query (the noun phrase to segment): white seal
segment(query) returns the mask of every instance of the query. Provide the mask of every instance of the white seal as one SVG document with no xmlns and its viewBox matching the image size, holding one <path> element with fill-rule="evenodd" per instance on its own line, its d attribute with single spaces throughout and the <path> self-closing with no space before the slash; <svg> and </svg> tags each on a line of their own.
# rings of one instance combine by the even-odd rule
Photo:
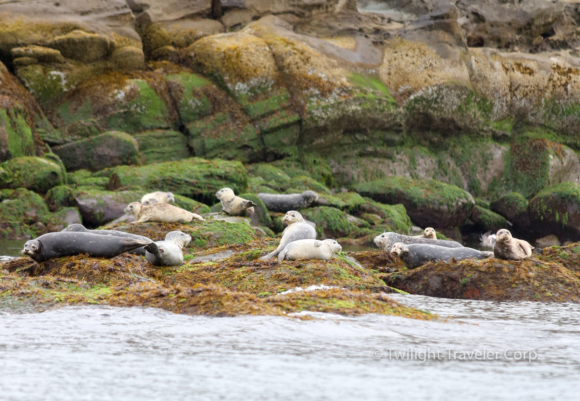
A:
<svg viewBox="0 0 580 401">
<path fill-rule="evenodd" d="M 222 206 L 222 211 L 229 215 L 234 216 L 241 216 L 247 213 L 252 214 L 255 212 L 253 206 L 257 206 L 254 202 L 244 199 L 240 197 L 236 196 L 233 190 L 229 188 L 223 188 L 216 193 L 216 197 L 219 199 Z"/>
<path fill-rule="evenodd" d="M 283 260 L 315 259 L 328 260 L 336 253 L 340 252 L 342 249 L 341 245 L 336 241 L 331 239 L 327 239 L 323 241 L 308 239 L 294 241 L 288 244 L 278 256 L 279 263 Z"/>
<path fill-rule="evenodd" d="M 144 205 L 138 202 L 131 202 L 124 210 L 125 213 L 132 215 L 135 219 L 135 223 L 149 222 L 183 223 L 190 222 L 193 220 L 204 220 L 202 217 L 194 213 L 189 212 L 185 210 L 167 203 L 155 203 L 148 205 Z"/>
<path fill-rule="evenodd" d="M 305 239 L 316 239 L 316 232 L 314 227 L 307 223 L 299 212 L 291 210 L 287 212 L 281 222 L 288 224 L 282 234 L 282 237 L 279 245 L 277 249 L 269 254 L 262 257 L 261 260 L 267 260 L 278 255 L 288 244 L 294 241 Z"/>
<path fill-rule="evenodd" d="M 191 236 L 178 230 L 167 233 L 164 241 L 159 241 L 149 244 L 145 247 L 147 260 L 154 265 L 159 266 L 179 266 L 184 263 L 183 250 L 191 241 Z"/>
<path fill-rule="evenodd" d="M 153 192 L 145 195 L 142 197 L 141 202 L 143 204 L 148 201 L 154 199 L 156 202 L 161 203 L 173 203 L 175 202 L 175 198 L 173 193 L 169 192 L 165 192 L 157 191 L 158 192 Z"/>
</svg>

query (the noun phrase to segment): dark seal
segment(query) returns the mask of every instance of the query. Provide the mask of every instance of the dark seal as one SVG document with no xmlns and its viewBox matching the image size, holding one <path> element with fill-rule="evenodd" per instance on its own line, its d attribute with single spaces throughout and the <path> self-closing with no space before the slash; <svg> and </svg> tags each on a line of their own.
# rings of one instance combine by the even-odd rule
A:
<svg viewBox="0 0 580 401">
<path fill-rule="evenodd" d="M 397 243 L 392 246 L 391 253 L 398 256 L 401 261 L 410 269 L 419 267 L 429 262 L 438 260 L 446 262 L 452 259 L 458 260 L 471 259 L 484 259 L 491 256 L 491 252 L 483 252 L 470 248 L 465 247 L 457 248 L 448 248 L 434 245 L 420 244 L 409 244 Z"/>
<path fill-rule="evenodd" d="M 300 194 L 273 194 L 259 193 L 258 196 L 264 203 L 268 211 L 285 213 L 289 211 L 301 209 L 309 207 L 312 203 L 318 199 L 318 195 L 312 191 L 306 191 Z"/>
<path fill-rule="evenodd" d="M 137 248 L 145 246 L 152 242 L 151 240 L 141 240 L 130 238 L 124 238 L 115 236 L 99 235 L 89 232 L 58 232 L 43 235 L 34 240 L 27 241 L 24 246 L 23 253 L 39 263 L 54 258 L 66 256 L 72 256 L 80 254 L 88 254 L 92 257 L 112 258 L 121 254 Z"/>
<path fill-rule="evenodd" d="M 128 233 L 122 231 L 112 230 L 90 230 L 86 228 L 81 224 L 72 224 L 67 227 L 60 232 L 82 232 L 91 233 L 99 235 L 113 236 L 123 238 L 128 238 L 152 242 L 150 238 L 144 236 Z M 140 247 L 129 252 L 136 255 L 145 256 L 145 251 L 144 247 Z"/>
<path fill-rule="evenodd" d="M 439 240 L 420 237 L 415 237 L 399 234 L 392 232 L 386 232 L 375 237 L 373 241 L 376 246 L 390 253 L 392 247 L 395 243 L 412 244 L 422 244 L 433 245 L 450 248 L 461 248 L 464 246 L 455 241 L 443 240 Z"/>
</svg>

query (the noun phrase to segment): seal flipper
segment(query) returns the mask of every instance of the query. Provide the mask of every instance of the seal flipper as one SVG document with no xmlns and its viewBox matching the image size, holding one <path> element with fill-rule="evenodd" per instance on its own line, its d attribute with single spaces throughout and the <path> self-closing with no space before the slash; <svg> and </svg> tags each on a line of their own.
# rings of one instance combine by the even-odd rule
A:
<svg viewBox="0 0 580 401">
<path fill-rule="evenodd" d="M 156 256 L 159 256 L 162 250 L 161 250 L 155 242 L 153 242 L 144 247 L 144 248 L 146 251 Z"/>
</svg>

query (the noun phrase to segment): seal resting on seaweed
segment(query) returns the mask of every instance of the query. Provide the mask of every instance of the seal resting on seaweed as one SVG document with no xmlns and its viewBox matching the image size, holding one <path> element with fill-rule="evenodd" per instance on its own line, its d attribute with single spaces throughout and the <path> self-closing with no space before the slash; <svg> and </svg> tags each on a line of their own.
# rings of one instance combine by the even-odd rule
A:
<svg viewBox="0 0 580 401">
<path fill-rule="evenodd" d="M 281 222 L 285 223 L 289 225 L 284 229 L 280 243 L 277 249 L 269 254 L 260 258 L 260 260 L 267 260 L 278 255 L 288 244 L 294 241 L 306 239 L 316 239 L 316 232 L 314 227 L 306 222 L 299 212 L 292 210 L 287 212 Z"/>
<path fill-rule="evenodd" d="M 135 217 L 135 222 L 132 224 L 150 221 L 152 222 L 181 223 L 191 222 L 193 220 L 204 220 L 202 217 L 194 213 L 189 212 L 181 208 L 165 203 L 156 203 L 149 205 L 144 205 L 138 202 L 131 202 L 123 211 L 126 213 Z"/>
<path fill-rule="evenodd" d="M 292 210 L 301 209 L 309 207 L 312 203 L 318 199 L 318 195 L 314 192 L 309 190 L 299 194 L 275 194 L 259 193 L 258 196 L 264 203 L 266 207 L 269 211 L 285 213 Z"/>
<path fill-rule="evenodd" d="M 144 236 L 138 235 L 116 230 L 90 230 L 86 228 L 81 224 L 72 224 L 60 231 L 63 232 L 86 232 L 95 234 L 99 235 L 116 236 L 114 237 L 128 238 L 137 239 L 135 240 L 153 241 L 149 238 Z M 145 251 L 143 247 L 130 251 L 130 253 L 143 256 L 145 255 Z"/>
<path fill-rule="evenodd" d="M 235 195 L 234 191 L 230 188 L 223 188 L 217 192 L 216 195 L 222 206 L 222 211 L 229 215 L 234 216 L 241 216 L 246 214 L 246 212 L 252 215 L 255 211 L 253 207 L 258 205 L 253 202 L 249 200 L 244 199 Z"/>
<path fill-rule="evenodd" d="M 147 260 L 154 265 L 159 266 L 179 266 L 184 263 L 183 250 L 191 241 L 191 236 L 178 230 L 167 233 L 164 241 L 159 241 L 151 243 L 145 246 Z"/>
<path fill-rule="evenodd" d="M 153 200 L 155 201 L 149 203 L 149 204 L 154 203 L 173 203 L 175 202 L 175 198 L 173 193 L 169 192 L 165 192 L 157 191 L 158 192 L 154 192 L 144 195 L 141 199 L 141 203 L 145 204 L 145 202 Z"/>
<path fill-rule="evenodd" d="M 455 241 L 431 239 L 404 235 L 391 232 L 386 232 L 375 237 L 373 241 L 376 246 L 387 252 L 390 252 L 393 245 L 399 242 L 405 244 L 427 244 L 450 248 L 461 248 L 464 246 Z"/>
<path fill-rule="evenodd" d="M 431 227 L 427 227 L 421 235 L 415 236 L 415 238 L 426 238 L 436 240 L 437 238 L 435 229 Z"/>
<path fill-rule="evenodd" d="M 483 252 L 470 248 L 465 247 L 457 248 L 448 248 L 435 245 L 421 244 L 413 244 L 395 243 L 392 247 L 390 253 L 398 256 L 401 261 L 409 268 L 417 268 L 431 261 L 435 261 L 440 260 L 446 262 L 452 259 L 458 260 L 471 259 L 484 259 L 491 256 L 491 252 Z"/>
<path fill-rule="evenodd" d="M 300 240 L 294 241 L 286 245 L 286 246 L 278 256 L 279 263 L 280 262 L 285 259 L 289 260 L 308 259 L 314 259 L 329 260 L 333 254 L 340 252 L 342 249 L 341 245 L 336 241 L 332 239 L 327 239 L 322 241 L 309 239 Z"/>
<path fill-rule="evenodd" d="M 22 253 L 39 263 L 50 259 L 81 254 L 88 254 L 93 257 L 112 258 L 121 254 L 149 244 L 152 240 L 147 240 L 95 234 L 90 232 L 57 232 L 43 235 L 34 240 L 30 240 L 25 243 Z"/>
<path fill-rule="evenodd" d="M 500 229 L 496 235 L 496 240 L 493 251 L 495 257 L 500 259 L 509 260 L 520 260 L 531 257 L 534 248 L 526 241 L 514 238 L 509 230 L 505 229 Z"/>
</svg>

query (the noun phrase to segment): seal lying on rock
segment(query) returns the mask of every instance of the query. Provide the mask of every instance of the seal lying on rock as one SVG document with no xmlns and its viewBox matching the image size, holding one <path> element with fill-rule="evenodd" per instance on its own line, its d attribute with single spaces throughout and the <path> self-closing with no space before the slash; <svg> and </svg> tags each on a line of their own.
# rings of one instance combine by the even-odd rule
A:
<svg viewBox="0 0 580 401">
<path fill-rule="evenodd" d="M 282 251 L 278 256 L 279 263 L 285 259 L 289 260 L 308 259 L 316 259 L 329 260 L 333 254 L 340 252 L 342 249 L 341 245 L 336 241 L 331 239 L 327 239 L 323 241 L 307 239 L 290 242 Z"/>
<path fill-rule="evenodd" d="M 415 236 L 415 238 L 426 238 L 436 240 L 437 238 L 435 229 L 431 228 L 432 227 L 427 227 L 421 235 Z"/>
<path fill-rule="evenodd" d="M 135 219 L 134 223 L 151 222 L 162 222 L 173 223 L 171 222 L 183 223 L 190 222 L 195 219 L 198 220 L 204 220 L 201 216 L 187 211 L 178 207 L 165 203 L 156 203 L 149 205 L 144 205 L 138 202 L 131 202 L 124 210 L 125 213 L 133 215 Z"/>
<path fill-rule="evenodd" d="M 147 240 L 95 234 L 91 232 L 57 232 L 43 235 L 34 240 L 27 241 L 24 246 L 22 253 L 39 263 L 54 258 L 77 255 L 86 253 L 93 257 L 112 258 L 121 254 L 149 244 L 152 240 Z"/>
<path fill-rule="evenodd" d="M 130 238 L 138 240 L 142 240 L 151 242 L 152 240 L 150 238 L 143 236 L 115 230 L 90 230 L 86 228 L 81 224 L 72 224 L 67 227 L 60 232 L 87 232 L 99 235 L 103 235 L 119 237 L 124 238 Z M 130 253 L 143 256 L 145 255 L 145 249 L 143 247 L 130 251 Z"/>
<path fill-rule="evenodd" d="M 157 199 L 153 198 L 152 198 L 150 199 L 149 199 L 143 202 L 142 203 L 141 201 L 142 205 L 148 206 L 155 203 L 159 203 Z"/>
<path fill-rule="evenodd" d="M 216 195 L 222 206 L 222 211 L 229 215 L 234 216 L 241 216 L 247 213 L 252 214 L 255 212 L 253 206 L 258 206 L 253 202 L 236 196 L 233 190 L 229 188 L 223 188 L 217 192 Z"/>
<path fill-rule="evenodd" d="M 158 202 L 156 203 L 173 203 L 175 202 L 175 198 L 173 193 L 169 192 L 165 192 L 157 191 L 158 192 L 154 192 L 144 195 L 141 199 L 141 203 L 145 203 L 146 202 L 154 199 L 155 201 L 150 203 Z"/>
<path fill-rule="evenodd" d="M 392 247 L 390 253 L 398 256 L 401 261 L 409 268 L 417 268 L 431 261 L 441 260 L 446 262 L 452 259 L 460 260 L 467 259 L 484 259 L 491 256 L 490 252 L 483 252 L 470 248 L 465 247 L 457 248 L 448 248 L 435 245 L 419 244 L 411 244 L 395 243 Z"/>
<path fill-rule="evenodd" d="M 305 191 L 301 194 L 273 194 L 259 193 L 258 196 L 264 203 L 268 210 L 274 212 L 282 212 L 284 213 L 291 210 L 301 209 L 309 207 L 312 203 L 318 199 L 318 195 L 312 191 Z"/>
<path fill-rule="evenodd" d="M 267 260 L 278 255 L 290 243 L 298 240 L 309 239 L 316 239 L 316 231 L 314 227 L 305 221 L 301 214 L 293 210 L 287 212 L 282 221 L 288 225 L 284 230 L 278 248 L 269 254 L 260 258 L 260 260 Z"/>
<path fill-rule="evenodd" d="M 145 246 L 147 260 L 154 265 L 159 266 L 179 266 L 184 263 L 183 250 L 191 241 L 191 236 L 178 230 L 167 233 L 164 241 L 159 241 L 151 243 Z"/>
<path fill-rule="evenodd" d="M 530 257 L 534 248 L 526 241 L 518 239 L 512 237 L 511 233 L 506 229 L 500 229 L 496 235 L 496 240 L 493 251 L 495 257 L 500 259 L 509 260 L 521 260 Z"/>
<path fill-rule="evenodd" d="M 390 232 L 386 232 L 375 237 L 373 241 L 376 246 L 387 252 L 391 251 L 392 246 L 396 243 L 400 242 L 404 244 L 428 244 L 451 248 L 460 248 L 464 246 L 459 243 L 454 241 L 430 239 L 426 238 L 409 236 Z"/>
</svg>

